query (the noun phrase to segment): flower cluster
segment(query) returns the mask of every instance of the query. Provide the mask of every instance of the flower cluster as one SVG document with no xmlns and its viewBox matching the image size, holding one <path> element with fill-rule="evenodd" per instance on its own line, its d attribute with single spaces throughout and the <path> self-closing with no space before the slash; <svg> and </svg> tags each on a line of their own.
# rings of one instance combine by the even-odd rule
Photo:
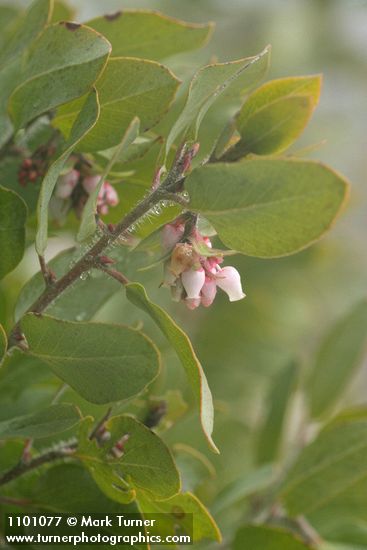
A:
<svg viewBox="0 0 367 550">
<path fill-rule="evenodd" d="M 170 257 L 165 263 L 165 275 L 163 285 L 171 288 L 172 298 L 176 301 L 183 300 L 189 309 L 196 309 L 200 304 L 208 308 L 214 301 L 218 287 L 227 293 L 230 301 L 236 301 L 246 297 L 242 290 L 240 274 L 233 266 L 221 266 L 224 257 L 217 251 L 212 251 L 212 244 L 209 238 L 200 234 L 196 228 L 189 237 L 185 235 L 185 225 L 181 220 L 167 225 L 162 230 L 162 245 L 165 250 L 170 252 Z"/>
<path fill-rule="evenodd" d="M 96 188 L 100 180 L 100 175 L 88 175 L 83 177 L 80 171 L 74 168 L 69 171 L 58 179 L 55 191 L 55 198 L 59 200 L 72 202 L 75 210 L 79 213 L 83 208 L 88 197 Z M 97 212 L 101 215 L 106 215 L 109 211 L 109 207 L 115 207 L 119 202 L 119 198 L 117 193 L 113 186 L 108 181 L 104 181 L 98 194 L 97 203 Z"/>
</svg>

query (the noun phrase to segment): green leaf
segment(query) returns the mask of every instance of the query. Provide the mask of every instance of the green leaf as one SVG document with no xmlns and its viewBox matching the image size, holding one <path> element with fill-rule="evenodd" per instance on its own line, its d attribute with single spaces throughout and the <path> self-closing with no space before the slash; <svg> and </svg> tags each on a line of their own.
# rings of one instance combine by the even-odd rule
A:
<svg viewBox="0 0 367 550">
<path fill-rule="evenodd" d="M 200 414 L 202 429 L 210 446 L 214 452 L 219 452 L 214 443 L 211 436 L 213 429 L 213 421 L 214 413 L 211 393 L 204 372 L 198 359 L 187 336 L 162 308 L 150 301 L 143 286 L 137 283 L 131 283 L 126 286 L 126 294 L 129 301 L 149 315 L 166 337 L 169 342 L 175 350 L 186 372 L 190 384 L 200 407 Z"/>
<path fill-rule="evenodd" d="M 342 395 L 351 379 L 360 365 L 366 350 L 367 340 L 367 300 L 362 301 L 355 306 L 336 324 L 322 342 L 309 377 L 307 388 L 312 416 L 318 417 L 328 412 L 334 406 L 338 399 Z"/>
<path fill-rule="evenodd" d="M 225 63 L 220 63 L 206 66 L 200 69 L 194 76 L 191 82 L 185 106 L 179 117 L 172 128 L 167 139 L 166 148 L 167 153 L 178 137 L 185 133 L 191 139 L 195 139 L 202 121 L 208 110 L 213 104 L 223 93 L 228 93 L 234 86 L 241 95 L 250 88 L 256 85 L 258 81 L 262 79 L 266 72 L 268 65 L 270 48 L 266 48 L 263 52 L 256 56 Z"/>
<path fill-rule="evenodd" d="M 237 533 L 232 546 L 232 550 L 242 550 L 246 548 L 253 550 L 306 550 L 310 548 L 292 534 L 280 529 L 259 525 L 249 525 L 241 528 Z"/>
<path fill-rule="evenodd" d="M 114 514 L 128 512 L 139 513 L 134 504 L 123 508 L 121 505 L 107 498 L 98 488 L 85 467 L 79 464 L 73 463 L 65 463 L 50 467 L 43 471 L 42 475 L 38 477 L 29 494 L 23 495 L 31 497 L 32 502 L 36 504 L 38 508 L 64 513 L 94 513 L 98 510 L 102 510 L 106 514 Z"/>
<path fill-rule="evenodd" d="M 194 545 L 204 539 L 214 540 L 220 543 L 221 537 L 219 529 L 210 513 L 195 495 L 189 492 L 179 494 L 170 499 L 158 502 L 150 500 L 144 494 L 139 492 L 137 498 L 139 508 L 143 516 L 146 514 L 161 514 L 158 528 L 154 526 L 148 528 L 151 534 L 159 534 L 162 536 L 174 536 L 177 532 L 177 525 L 184 532 L 192 536 Z"/>
<path fill-rule="evenodd" d="M 121 142 L 100 177 L 99 183 L 89 197 L 84 207 L 80 226 L 77 238 L 78 241 L 83 241 L 94 234 L 96 227 L 96 221 L 97 201 L 99 193 L 104 182 L 107 178 L 115 163 L 119 156 L 124 153 L 137 137 L 139 133 L 140 123 L 138 118 L 134 117 L 123 136 Z"/>
<path fill-rule="evenodd" d="M 111 58 L 108 63 L 101 77 L 96 84 L 101 107 L 100 118 L 95 128 L 83 141 L 78 148 L 83 151 L 95 151 L 104 150 L 119 144 L 121 136 L 127 129 L 131 121 L 135 116 L 140 119 L 142 132 L 146 131 L 158 122 L 166 112 L 174 98 L 179 82 L 173 74 L 165 67 L 153 61 L 125 58 Z M 53 122 L 54 126 L 61 130 L 67 136 L 70 128 L 80 109 L 82 100 L 78 100 L 60 108 Z"/>
<path fill-rule="evenodd" d="M 143 490 L 153 498 L 158 500 L 168 498 L 176 494 L 180 489 L 180 482 L 179 475 L 170 452 L 164 443 L 157 435 L 134 418 L 128 415 L 120 415 L 112 418 L 105 423 L 106 430 L 111 434 L 110 439 L 101 447 L 97 447 L 94 441 L 88 442 L 81 447 L 79 458 L 85 463 L 99 487 L 110 497 L 121 502 L 124 494 L 123 490 L 130 488 L 135 496 L 136 489 Z M 123 448 L 123 454 L 119 457 L 115 457 L 110 453 L 120 439 L 127 435 Z M 75 455 L 78 456 L 79 449 Z M 121 498 L 119 500 L 118 491 Z"/>
<path fill-rule="evenodd" d="M 21 82 L 10 97 L 9 111 L 16 127 L 20 128 L 37 116 L 58 106 L 81 96 L 90 90 L 106 63 L 111 47 L 108 41 L 93 30 L 77 24 L 63 22 L 48 27 L 31 47 L 22 73 Z"/>
<path fill-rule="evenodd" d="M 75 10 L 68 5 L 68 4 L 63 1 L 59 0 L 54 0 L 54 5 L 51 22 L 54 23 L 61 21 L 72 21 L 75 15 Z"/>
<path fill-rule="evenodd" d="M 286 477 L 280 495 L 281 500 L 291 515 L 308 514 L 313 513 L 321 509 L 332 509 L 334 501 L 342 504 L 347 495 L 357 497 L 358 489 L 367 478 L 367 420 L 332 424 L 321 432 L 317 439 L 302 451 L 295 464 Z M 365 490 L 363 494 L 365 508 Z"/>
<path fill-rule="evenodd" d="M 258 158 L 230 164 L 213 164 L 194 170 L 186 180 L 185 186 L 190 195 L 190 210 L 196 211 L 204 215 L 214 227 L 224 244 L 231 249 L 247 255 L 267 258 L 288 255 L 303 249 L 317 240 L 328 230 L 346 201 L 348 185 L 345 179 L 325 165 L 316 162 L 293 159 L 264 159 Z"/>
<path fill-rule="evenodd" d="M 238 115 L 236 121 L 236 127 L 241 137 L 240 141 L 225 155 L 226 160 L 235 160 L 249 153 L 264 154 L 271 154 L 283 151 L 291 145 L 299 136 L 307 124 L 318 102 L 321 88 L 321 76 L 312 76 L 310 77 L 296 77 L 274 80 L 265 84 L 250 95 Z"/>
<path fill-rule="evenodd" d="M 27 11 L 21 14 L 12 27 L 12 33 L 5 46 L 0 53 L 0 65 L 7 63 L 30 45 L 38 36 L 50 20 L 52 12 L 52 4 L 50 0 L 37 0 L 31 4 L 31 5 Z"/>
<path fill-rule="evenodd" d="M 77 323 L 58 320 L 51 317 L 28 314 L 21 320 L 21 327 L 25 334 L 30 349 L 28 353 L 50 368 L 60 378 L 91 403 L 103 404 L 130 398 L 144 390 L 158 375 L 160 364 L 159 355 L 153 343 L 142 333 L 124 326 L 96 323 Z"/>
<path fill-rule="evenodd" d="M 264 465 L 254 471 L 250 471 L 250 472 L 228 484 L 219 494 L 211 507 L 213 514 L 218 515 L 230 507 L 238 504 L 246 498 L 267 488 L 274 480 L 274 469 L 270 464 Z"/>
<path fill-rule="evenodd" d="M 286 416 L 289 409 L 289 403 L 293 395 L 296 388 L 298 369 L 298 365 L 292 363 L 281 371 L 272 384 L 270 391 L 265 401 L 268 405 L 267 412 L 262 425 L 259 431 L 259 436 L 257 448 L 257 461 L 260 463 L 268 463 L 278 460 L 279 449 L 282 442 L 282 437 Z"/>
<path fill-rule="evenodd" d="M 7 337 L 4 329 L 2 325 L 0 323 L 0 365 L 7 349 Z"/>
<path fill-rule="evenodd" d="M 133 10 L 125 9 L 112 15 L 107 15 L 90 20 L 86 24 L 106 37 L 112 45 L 114 58 L 118 56 L 144 58 L 157 61 L 176 54 L 201 47 L 208 41 L 213 29 L 213 24 L 190 24 L 154 11 L 146 10 Z"/>
<path fill-rule="evenodd" d="M 87 280 L 78 280 L 57 299 L 47 310 L 49 315 L 71 321 L 89 321 L 101 307 L 106 303 L 108 299 L 120 290 L 121 286 L 118 282 L 104 274 L 99 270 L 91 270 Z M 15 310 L 16 322 L 20 319 L 33 303 L 36 297 L 44 291 L 45 287 L 43 275 L 39 271 L 23 287 L 18 297 Z M 137 266 L 142 264 L 145 259 L 146 255 L 131 251 L 127 247 L 121 246 L 111 252 L 110 256 L 116 260 L 116 269 L 120 269 L 129 277 L 134 274 Z M 80 250 L 72 248 L 62 252 L 52 259 L 48 264 L 58 278 L 64 275 L 80 257 Z"/>
<path fill-rule="evenodd" d="M 21 260 L 23 256 L 25 244 L 25 226 L 27 215 L 27 209 L 23 200 L 13 191 L 0 187 L 0 248 L 1 252 L 0 275 L 0 280 L 9 272 L 13 270 Z"/>
<path fill-rule="evenodd" d="M 0 439 L 11 438 L 31 438 L 33 439 L 47 437 L 63 432 L 71 428 L 80 422 L 80 413 L 74 405 L 62 404 L 58 404 L 49 407 L 38 412 L 14 418 L 0 422 Z"/>
<path fill-rule="evenodd" d="M 69 138 L 65 145 L 63 152 L 52 164 L 43 180 L 38 202 L 37 210 L 38 216 L 38 228 L 36 238 L 36 250 L 42 256 L 47 246 L 48 220 L 48 208 L 51 197 L 58 178 L 68 158 L 75 147 L 90 130 L 94 127 L 99 116 L 99 105 L 97 93 L 94 90 L 88 97 L 79 115 L 75 121 Z"/>
</svg>

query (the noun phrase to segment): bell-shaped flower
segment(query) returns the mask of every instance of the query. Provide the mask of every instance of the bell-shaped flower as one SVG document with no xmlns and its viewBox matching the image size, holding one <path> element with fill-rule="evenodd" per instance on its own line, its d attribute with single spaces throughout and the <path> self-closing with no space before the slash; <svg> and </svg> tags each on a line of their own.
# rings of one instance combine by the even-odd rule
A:
<svg viewBox="0 0 367 550">
<path fill-rule="evenodd" d="M 198 269 L 200 270 L 190 269 L 185 271 L 181 274 L 181 278 L 183 286 L 186 292 L 188 299 L 199 299 L 200 304 L 200 292 L 205 282 L 205 272 L 203 268 Z"/>
<path fill-rule="evenodd" d="M 243 292 L 241 282 L 240 274 L 234 267 L 230 266 L 226 266 L 216 273 L 216 282 L 217 286 L 227 293 L 230 301 L 235 301 L 243 299 L 246 296 Z"/>
<path fill-rule="evenodd" d="M 215 298 L 217 290 L 217 287 L 216 280 L 212 278 L 206 277 L 205 282 L 201 290 L 201 304 L 205 307 L 209 307 L 213 302 Z"/>
<path fill-rule="evenodd" d="M 66 174 L 60 177 L 57 183 L 55 194 L 56 197 L 64 200 L 68 199 L 71 195 L 78 182 L 81 173 L 77 170 L 73 169 Z"/>
</svg>

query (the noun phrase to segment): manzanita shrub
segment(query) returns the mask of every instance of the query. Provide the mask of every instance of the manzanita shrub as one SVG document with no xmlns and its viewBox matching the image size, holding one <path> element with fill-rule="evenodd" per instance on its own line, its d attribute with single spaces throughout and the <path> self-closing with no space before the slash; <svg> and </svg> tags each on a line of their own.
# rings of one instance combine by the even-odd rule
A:
<svg viewBox="0 0 367 550">
<path fill-rule="evenodd" d="M 345 204 L 349 188 L 344 178 L 326 165 L 286 153 L 307 124 L 320 98 L 320 75 L 287 77 L 263 83 L 269 63 L 270 47 L 251 57 L 202 66 L 184 83 L 167 67 L 172 56 L 204 46 L 212 33 L 212 24 L 191 24 L 145 10 L 128 10 L 85 22 L 58 21 L 58 12 L 73 19 L 60 5 L 54 15 L 52 0 L 36 0 L 25 14 L 10 8 L 0 10 L 2 34 L 0 61 L 0 172 L 0 274 L 3 278 L 21 262 L 25 247 L 34 244 L 41 271 L 28 281 L 17 298 L 12 326 L 0 327 L 0 440 L 0 502 L 4 512 L 125 512 L 170 514 L 164 534 L 174 534 L 178 523 L 185 529 L 185 514 L 193 514 L 195 546 L 222 539 L 215 521 L 251 496 L 253 505 L 244 505 L 232 532 L 224 532 L 226 546 L 251 549 L 298 550 L 323 544 L 317 530 L 332 541 L 335 532 L 353 531 L 353 517 L 337 516 L 343 498 L 352 499 L 351 480 L 338 474 L 351 463 L 354 478 L 366 481 L 366 421 L 356 413 L 338 417 L 321 430 L 317 438 L 297 456 L 293 451 L 281 467 L 274 469 L 287 405 L 297 381 L 297 368 L 293 364 L 282 372 L 269 397 L 269 410 L 259 434 L 257 469 L 208 498 L 212 515 L 192 491 L 196 485 L 185 480 L 188 469 L 202 478 L 213 475 L 209 459 L 186 444 L 169 448 L 165 434 L 189 406 L 197 411 L 197 420 L 210 452 L 220 453 L 212 436 L 214 417 L 212 397 L 204 371 L 188 337 L 162 306 L 150 299 L 141 281 L 149 279 L 150 267 L 161 269 L 161 301 L 167 303 L 168 294 L 194 317 L 214 302 L 217 293 L 227 293 L 230 302 L 246 298 L 240 272 L 230 265 L 229 255 L 240 254 L 267 259 L 293 254 L 313 244 L 330 228 Z M 346 355 L 357 366 L 365 340 L 366 304 L 362 304 L 337 326 L 323 344 L 304 389 L 309 398 L 309 417 L 322 423 L 346 382 Z M 161 357 L 157 344 L 127 317 L 122 324 L 97 323 L 91 320 L 108 300 L 120 293 L 142 321 L 154 323 L 159 347 L 165 339 L 181 364 L 194 400 L 173 390 L 160 395 Z M 46 262 L 49 235 L 74 233 L 76 245 Z M 362 525 L 354 540 L 361 541 L 366 528 Z"/>
</svg>

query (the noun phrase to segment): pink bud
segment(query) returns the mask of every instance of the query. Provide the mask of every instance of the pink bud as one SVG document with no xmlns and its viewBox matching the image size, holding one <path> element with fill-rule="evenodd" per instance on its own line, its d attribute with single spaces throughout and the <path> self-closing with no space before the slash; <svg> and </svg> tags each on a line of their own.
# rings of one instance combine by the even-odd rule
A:
<svg viewBox="0 0 367 550">
<path fill-rule="evenodd" d="M 216 278 L 216 285 L 228 294 L 230 302 L 235 301 L 242 299 L 246 296 L 242 290 L 240 274 L 238 272 L 234 267 L 230 266 L 225 266 L 217 273 Z"/>
<path fill-rule="evenodd" d="M 63 199 L 66 199 L 70 197 L 72 193 L 78 182 L 80 176 L 80 172 L 74 169 L 69 172 L 63 176 L 61 176 L 58 180 L 55 193 L 56 197 Z"/>
<path fill-rule="evenodd" d="M 181 239 L 184 233 L 184 224 L 168 224 L 164 226 L 161 235 L 161 240 L 163 248 L 169 250 L 173 248 Z"/>
<path fill-rule="evenodd" d="M 102 188 L 104 195 L 104 199 L 106 203 L 110 206 L 116 206 L 119 202 L 119 198 L 117 193 L 115 189 L 109 182 L 105 181 L 102 187 Z"/>
<path fill-rule="evenodd" d="M 98 174 L 93 176 L 89 176 L 85 177 L 82 181 L 82 184 L 85 190 L 88 194 L 91 194 L 97 186 L 101 178 Z"/>
<path fill-rule="evenodd" d="M 212 304 L 214 300 L 216 295 L 217 289 L 216 281 L 215 280 L 210 278 L 206 278 L 205 283 L 202 288 L 201 293 L 201 302 L 204 307 L 208 307 Z"/>
<path fill-rule="evenodd" d="M 205 272 L 203 268 L 198 269 L 200 270 L 189 269 L 181 274 L 182 283 L 187 294 L 187 298 L 192 299 L 199 299 L 200 303 L 200 292 L 205 282 Z"/>
</svg>

